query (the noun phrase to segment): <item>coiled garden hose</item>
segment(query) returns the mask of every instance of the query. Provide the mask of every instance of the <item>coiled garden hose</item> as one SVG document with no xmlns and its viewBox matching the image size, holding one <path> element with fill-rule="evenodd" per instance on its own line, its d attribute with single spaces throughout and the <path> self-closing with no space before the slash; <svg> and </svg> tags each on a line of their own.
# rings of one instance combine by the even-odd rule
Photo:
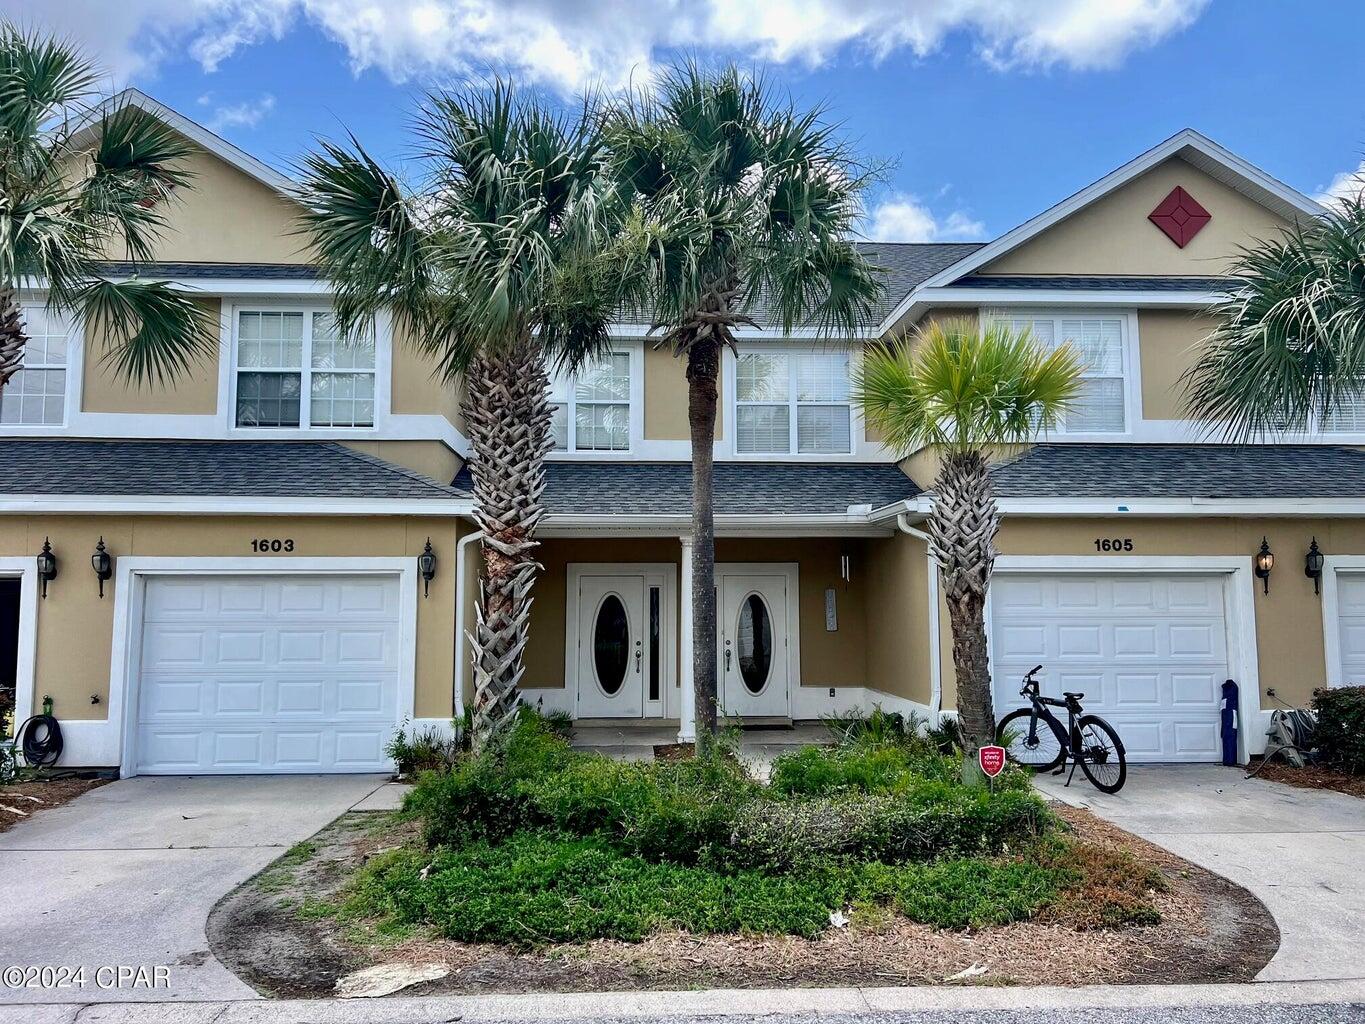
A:
<svg viewBox="0 0 1365 1024">
<path fill-rule="evenodd" d="M 55 765 L 63 752 L 64 742 L 60 725 L 52 714 L 38 714 L 27 719 L 15 733 L 15 747 L 21 751 L 25 760 L 31 768 L 46 768 Z"/>
</svg>

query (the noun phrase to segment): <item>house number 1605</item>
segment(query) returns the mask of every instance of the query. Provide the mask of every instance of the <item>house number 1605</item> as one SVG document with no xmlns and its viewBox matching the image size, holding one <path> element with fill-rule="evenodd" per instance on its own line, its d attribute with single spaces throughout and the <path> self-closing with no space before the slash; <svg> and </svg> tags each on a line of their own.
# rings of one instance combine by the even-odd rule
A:
<svg viewBox="0 0 1365 1024">
<path fill-rule="evenodd" d="M 1097 538 L 1094 542 L 1097 551 L 1104 552 L 1113 552 L 1122 551 L 1131 552 L 1135 548 L 1132 538 Z"/>
<path fill-rule="evenodd" d="M 293 538 L 273 538 L 271 539 L 253 539 L 251 543 L 253 552 L 260 553 L 290 553 L 294 551 L 295 545 Z"/>
</svg>

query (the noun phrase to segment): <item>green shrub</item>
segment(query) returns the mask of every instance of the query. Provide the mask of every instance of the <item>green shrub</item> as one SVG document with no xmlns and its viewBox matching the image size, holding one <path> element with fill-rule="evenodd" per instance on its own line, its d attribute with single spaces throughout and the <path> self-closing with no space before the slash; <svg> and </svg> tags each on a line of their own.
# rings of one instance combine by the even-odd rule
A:
<svg viewBox="0 0 1365 1024">
<path fill-rule="evenodd" d="M 806 747 L 776 759 L 772 767 L 770 785 L 776 794 L 809 796 L 830 795 L 843 791 L 871 793 L 905 792 L 931 781 L 960 789 L 962 763 L 960 757 L 924 752 L 901 746 L 856 745 L 848 748 Z M 1027 791 L 1031 788 L 1027 773 L 1012 767 L 994 781 L 995 791 Z"/>
<path fill-rule="evenodd" d="M 828 859 L 847 861 L 875 860 L 895 864 L 947 857 L 988 856 L 1005 852 L 1055 828 L 1055 819 L 1037 795 L 1023 792 L 999 792 L 927 782 L 912 791 L 888 795 L 846 795 L 802 800 L 753 802 L 740 807 L 726 855 L 727 863 L 740 867 L 785 870 Z"/>
<path fill-rule="evenodd" d="M 619 852 L 601 839 L 525 832 L 501 844 L 478 842 L 432 855 L 407 849 L 375 858 L 363 872 L 347 908 L 368 915 L 390 915 L 402 924 L 431 924 L 452 940 L 526 946 L 601 938 L 636 941 L 660 929 L 679 928 L 692 933 L 761 933 L 815 936 L 828 927 L 830 912 L 870 902 L 889 903 L 913 920 L 941 927 L 982 926 L 1027 918 L 1056 898 L 1055 872 L 1023 864 L 975 860 L 908 866 L 815 864 L 789 874 L 743 871 L 731 873 L 651 861 Z"/>
<path fill-rule="evenodd" d="M 407 775 L 425 771 L 438 771 L 450 769 L 467 749 L 468 734 L 453 720 L 449 731 L 433 726 L 414 729 L 409 736 L 406 723 L 396 731 L 385 747 L 385 754 L 394 761 L 399 774 Z"/>
<path fill-rule="evenodd" d="M 1365 685 L 1316 689 L 1314 693 L 1313 707 L 1318 716 L 1317 739 L 1319 749 L 1326 763 L 1339 770 L 1352 774 L 1365 773 Z"/>
</svg>

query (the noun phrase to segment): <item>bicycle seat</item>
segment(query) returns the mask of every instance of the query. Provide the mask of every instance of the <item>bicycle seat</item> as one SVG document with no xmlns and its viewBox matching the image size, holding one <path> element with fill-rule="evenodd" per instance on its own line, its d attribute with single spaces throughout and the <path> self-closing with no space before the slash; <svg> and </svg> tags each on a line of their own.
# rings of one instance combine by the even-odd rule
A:
<svg viewBox="0 0 1365 1024">
<path fill-rule="evenodd" d="M 1082 692 L 1068 692 L 1064 691 L 1062 695 L 1066 698 L 1079 700 L 1084 698 L 1085 694 Z"/>
</svg>

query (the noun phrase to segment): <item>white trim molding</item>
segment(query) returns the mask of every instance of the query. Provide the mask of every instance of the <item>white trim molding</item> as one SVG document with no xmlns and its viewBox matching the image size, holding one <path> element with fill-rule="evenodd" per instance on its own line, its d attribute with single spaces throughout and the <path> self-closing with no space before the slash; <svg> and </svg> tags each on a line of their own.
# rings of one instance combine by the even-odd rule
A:
<svg viewBox="0 0 1365 1024">
<path fill-rule="evenodd" d="M 41 696 L 36 691 L 36 669 L 38 586 L 36 560 L 30 556 L 0 556 L 0 577 L 18 578 L 20 582 L 17 651 L 15 671 L 15 702 L 13 727 L 17 729 L 28 718 L 41 709 Z"/>
<path fill-rule="evenodd" d="M 147 578 L 151 577 L 215 575 L 266 576 L 299 575 L 366 575 L 396 577 L 399 582 L 399 685 L 396 727 L 413 718 L 415 701 L 418 585 L 415 559 L 380 557 L 283 557 L 273 558 L 126 556 L 117 559 L 107 718 L 98 745 L 86 738 L 67 763 L 86 765 L 118 766 L 121 778 L 134 774 L 141 626 Z"/>
<path fill-rule="evenodd" d="M 1224 576 L 1224 613 L 1229 676 L 1239 684 L 1239 759 L 1244 764 L 1251 755 L 1261 753 L 1265 746 L 1265 726 L 1269 713 L 1261 710 L 1254 580 L 1252 558 L 1248 556 L 1156 556 L 1106 555 L 1052 556 L 999 555 L 993 571 L 998 574 L 1138 574 L 1163 576 L 1176 575 Z M 991 593 L 988 589 L 985 617 L 987 637 L 993 636 Z"/>
</svg>

